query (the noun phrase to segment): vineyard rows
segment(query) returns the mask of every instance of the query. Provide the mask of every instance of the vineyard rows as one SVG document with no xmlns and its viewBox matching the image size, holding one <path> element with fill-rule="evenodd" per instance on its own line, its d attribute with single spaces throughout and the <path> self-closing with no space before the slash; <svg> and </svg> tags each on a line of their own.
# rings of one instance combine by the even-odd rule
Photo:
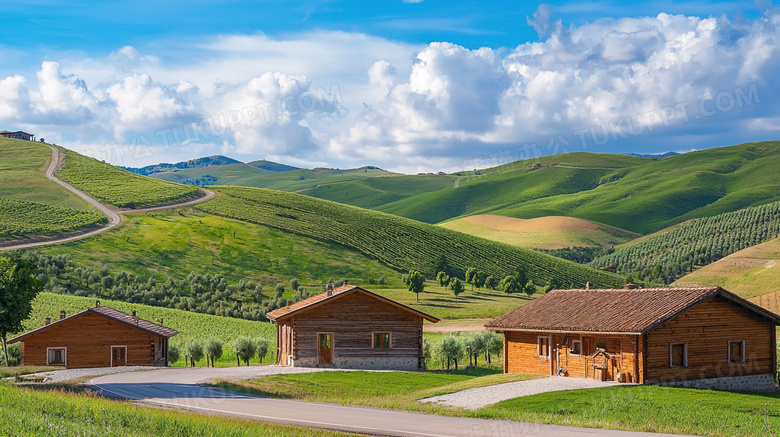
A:
<svg viewBox="0 0 780 437">
<path fill-rule="evenodd" d="M 426 272 L 431 278 L 442 261 L 450 268 L 462 274 L 468 268 L 475 268 L 484 273 L 501 277 L 514 273 L 522 265 L 528 276 L 538 284 L 544 284 L 553 279 L 565 286 L 583 287 L 588 281 L 597 286 L 607 287 L 622 286 L 623 280 L 618 276 L 540 253 L 478 238 L 401 217 L 290 193 L 264 189 L 220 186 L 211 188 L 224 194 L 211 201 L 200 204 L 196 208 L 208 213 L 272 227 L 288 232 L 342 245 L 377 259 L 393 268 L 403 271 L 414 269 Z"/>
<path fill-rule="evenodd" d="M 108 218 L 96 211 L 86 211 L 67 208 L 55 207 L 33 202 L 22 201 L 4 198 L 0 198 L 0 241 L 65 233 L 106 223 Z"/>
<path fill-rule="evenodd" d="M 692 220 L 675 229 L 637 244 L 616 250 L 614 253 L 596 258 L 590 265 L 597 267 L 617 266 L 617 271 L 625 275 L 632 275 L 638 279 L 656 282 L 670 283 L 697 267 L 709 264 L 738 251 L 776 237 L 780 234 L 780 202 L 776 202 L 709 217 Z"/>
<path fill-rule="evenodd" d="M 56 176 L 96 198 L 121 208 L 134 208 L 169 204 L 197 197 L 200 191 L 195 187 L 183 185 L 142 176 L 117 168 L 102 162 L 61 148 L 66 157 L 66 161 L 62 169 Z"/>
</svg>

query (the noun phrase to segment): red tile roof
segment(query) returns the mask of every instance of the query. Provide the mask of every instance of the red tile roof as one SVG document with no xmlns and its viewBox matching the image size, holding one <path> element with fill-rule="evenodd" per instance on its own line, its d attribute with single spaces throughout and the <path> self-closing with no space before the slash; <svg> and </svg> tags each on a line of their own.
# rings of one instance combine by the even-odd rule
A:
<svg viewBox="0 0 780 437">
<path fill-rule="evenodd" d="M 131 315 L 106 306 L 90 308 L 60 320 L 56 320 L 49 324 L 9 340 L 9 344 L 13 342 L 23 341 L 26 338 L 57 326 L 67 321 L 81 317 L 88 314 L 96 314 L 133 327 L 142 331 L 168 338 L 178 335 L 178 331 Z"/>
<path fill-rule="evenodd" d="M 330 296 L 325 292 L 319 294 L 267 313 L 266 316 L 269 320 L 274 321 L 284 318 L 291 314 L 299 312 L 318 305 L 326 301 L 339 298 L 352 292 L 360 292 L 366 294 L 400 308 L 414 313 L 434 323 L 439 321 L 439 319 L 417 310 L 357 286 L 351 285 L 345 285 L 341 287 L 335 288 Z"/>
<path fill-rule="evenodd" d="M 780 324 L 780 316 L 747 301 L 719 287 L 708 287 L 704 288 L 680 288 L 561 290 L 555 290 L 487 323 L 486 328 L 494 330 L 530 330 L 644 333 L 667 321 L 691 307 L 714 296 L 719 295 L 751 311 L 771 320 L 776 324 Z"/>
</svg>

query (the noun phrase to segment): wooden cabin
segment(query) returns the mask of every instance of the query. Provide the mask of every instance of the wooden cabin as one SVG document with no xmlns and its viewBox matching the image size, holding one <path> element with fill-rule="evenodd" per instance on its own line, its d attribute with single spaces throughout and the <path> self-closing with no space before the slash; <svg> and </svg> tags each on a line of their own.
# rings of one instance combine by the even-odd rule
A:
<svg viewBox="0 0 780 437">
<path fill-rule="evenodd" d="M 62 366 L 68 369 L 83 368 L 127 366 L 168 366 L 168 342 L 178 331 L 137 317 L 135 313 L 129 314 L 99 304 L 94 308 L 90 308 L 68 317 L 61 311 L 59 320 L 52 322 L 48 317 L 44 326 L 9 340 L 9 343 L 22 342 L 23 359 L 25 365 L 40 366 Z"/>
<path fill-rule="evenodd" d="M 277 354 L 276 364 L 298 367 L 321 367 L 400 370 L 416 370 L 424 367 L 422 334 L 424 320 L 436 323 L 439 319 L 359 287 L 347 284 L 334 289 L 329 286 L 327 291 L 268 313 L 267 317 L 277 325 Z"/>
<path fill-rule="evenodd" d="M 34 141 L 34 135 L 21 131 L 17 131 L 13 132 L 5 130 L 0 131 L 0 137 L 6 138 L 17 139 L 28 141 Z"/>
<path fill-rule="evenodd" d="M 747 301 L 719 287 L 699 288 L 668 288 L 645 289 L 629 287 L 625 289 L 555 290 L 486 324 L 487 329 L 504 333 L 504 371 L 587 378 L 645 384 L 680 385 L 694 387 L 732 390 L 775 391 L 777 370 L 776 326 L 780 324 L 780 316 Z"/>
</svg>

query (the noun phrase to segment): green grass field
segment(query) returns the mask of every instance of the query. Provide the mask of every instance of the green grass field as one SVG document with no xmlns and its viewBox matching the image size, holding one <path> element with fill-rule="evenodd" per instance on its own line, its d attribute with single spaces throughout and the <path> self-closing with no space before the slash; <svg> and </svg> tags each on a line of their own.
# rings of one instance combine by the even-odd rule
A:
<svg viewBox="0 0 780 437">
<path fill-rule="evenodd" d="M 287 286 L 292 278 L 298 278 L 303 286 L 323 286 L 329 278 L 349 278 L 355 283 L 367 283 L 384 277 L 389 284 L 401 285 L 400 273 L 343 246 L 332 244 L 250 223 L 188 210 L 147 213 L 129 213 L 120 225 L 98 236 L 40 249 L 45 254 L 70 254 L 73 261 L 98 270 L 105 264 L 115 271 L 132 272 L 143 278 L 153 276 L 159 281 L 164 281 L 167 276 L 181 278 L 193 271 L 201 273 L 220 274 L 234 282 L 250 280 L 268 285 L 282 282 Z M 273 290 L 267 287 L 269 295 Z"/>
<path fill-rule="evenodd" d="M 398 270 L 418 269 L 431 276 L 441 267 L 442 260 L 450 268 L 458 272 L 474 267 L 483 272 L 501 277 L 513 273 L 521 264 L 526 270 L 529 277 L 541 285 L 554 278 L 563 284 L 581 286 L 588 282 L 604 287 L 621 286 L 623 281 L 621 277 L 536 252 L 478 238 L 400 217 L 281 191 L 236 187 L 213 187 L 222 195 L 213 200 L 195 206 L 201 211 L 263 225 L 349 247 Z"/>
<path fill-rule="evenodd" d="M 56 207 L 39 203 L 8 199 L 0 197 L 0 243 L 11 241 L 17 241 L 45 236 L 56 236 L 94 227 L 106 223 L 107 219 L 101 212 Z"/>
<path fill-rule="evenodd" d="M 50 162 L 52 150 L 46 145 L 34 142 L 4 138 L 0 138 L 0 197 L 24 201 L 42 203 L 50 206 L 83 210 L 91 208 L 88 204 L 59 185 L 45 178 L 45 171 Z"/>
<path fill-rule="evenodd" d="M 288 426 L 283 426 L 240 420 L 147 408 L 124 402 L 108 400 L 84 393 L 67 393 L 63 391 L 47 391 L 26 389 L 0 384 L 0 403 L 2 410 L 0 417 L 0 434 L 10 436 L 139 436 L 169 436 L 173 437 L 222 436 L 339 436 L 347 434 Z"/>
<path fill-rule="evenodd" d="M 96 198 L 102 201 L 121 208 L 134 208 L 170 204 L 197 197 L 201 194 L 196 187 L 176 184 L 134 174 L 97 160 L 60 147 L 61 152 L 65 154 L 66 160 L 61 171 L 57 173 L 58 177 Z"/>
</svg>

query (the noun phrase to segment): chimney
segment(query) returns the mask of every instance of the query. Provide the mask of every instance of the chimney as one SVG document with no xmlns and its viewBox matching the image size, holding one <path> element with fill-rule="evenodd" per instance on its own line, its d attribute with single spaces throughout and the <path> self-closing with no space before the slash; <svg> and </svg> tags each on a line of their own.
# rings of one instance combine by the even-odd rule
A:
<svg viewBox="0 0 780 437">
<path fill-rule="evenodd" d="M 349 281 L 345 279 L 343 284 L 344 286 L 348 286 L 349 285 Z"/>
<path fill-rule="evenodd" d="M 590 290 L 591 286 L 591 282 L 587 282 L 586 285 L 585 289 L 588 290 Z"/>
<path fill-rule="evenodd" d="M 333 285 L 332 283 L 328 283 L 326 287 L 326 293 L 328 297 L 332 296 L 333 294 Z"/>
<path fill-rule="evenodd" d="M 60 320 L 65 319 L 66 317 L 66 312 L 65 310 L 61 310 L 60 313 Z"/>
<path fill-rule="evenodd" d="M 46 317 L 45 320 L 45 325 L 49 325 L 51 323 L 51 319 L 50 317 Z"/>
<path fill-rule="evenodd" d="M 628 290 L 632 290 L 641 288 L 641 286 L 632 282 L 627 282 L 623 287 L 623 289 Z"/>
<path fill-rule="evenodd" d="M 99 308 L 100 306 L 100 301 L 98 300 L 96 300 L 96 308 Z"/>
</svg>

